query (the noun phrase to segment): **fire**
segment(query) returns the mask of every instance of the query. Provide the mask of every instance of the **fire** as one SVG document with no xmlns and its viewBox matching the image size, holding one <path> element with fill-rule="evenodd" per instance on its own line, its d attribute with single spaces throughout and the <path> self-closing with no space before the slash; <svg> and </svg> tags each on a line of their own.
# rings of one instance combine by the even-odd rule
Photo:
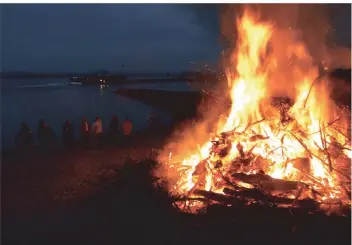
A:
<svg viewBox="0 0 352 245">
<path fill-rule="evenodd" d="M 225 187 L 232 188 L 234 182 L 237 186 L 249 189 L 254 187 L 252 182 L 231 178 L 240 172 L 250 177 L 263 172 L 274 180 L 283 180 L 282 184 L 293 183 L 304 184 L 305 190 L 300 195 L 281 191 L 277 193 L 278 185 L 274 184 L 270 192 L 296 199 L 311 198 L 322 204 L 334 200 L 350 205 L 350 199 L 348 195 L 350 179 L 350 163 L 351 153 L 348 129 L 348 119 L 345 114 L 339 111 L 329 96 L 329 90 L 323 83 L 315 81 L 319 71 L 313 66 L 303 68 L 299 65 L 290 65 L 299 79 L 294 81 L 296 87 L 294 104 L 289 107 L 285 103 L 278 109 L 266 102 L 271 97 L 269 88 L 270 74 L 276 73 L 280 60 L 275 56 L 275 52 L 270 52 L 270 44 L 275 26 L 271 23 L 260 22 L 251 11 L 247 10 L 237 22 L 237 47 L 232 57 L 233 66 L 229 66 L 226 73 L 231 101 L 231 108 L 225 121 L 219 121 L 216 131 L 198 151 L 188 156 L 184 156 L 184 161 L 174 164 L 171 152 L 166 165 L 169 170 L 176 171 L 178 175 L 176 183 L 171 184 L 170 191 L 175 194 L 191 197 L 197 197 L 195 190 L 203 190 L 223 194 Z M 303 44 L 297 42 L 285 48 L 288 56 L 304 61 L 311 59 Z M 194 206 L 202 206 L 199 202 Z"/>
</svg>

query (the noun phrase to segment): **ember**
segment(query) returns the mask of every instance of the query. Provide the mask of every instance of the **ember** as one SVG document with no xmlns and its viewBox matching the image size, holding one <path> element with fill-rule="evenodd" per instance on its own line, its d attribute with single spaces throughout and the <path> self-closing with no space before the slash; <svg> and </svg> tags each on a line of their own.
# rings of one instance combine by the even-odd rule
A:
<svg viewBox="0 0 352 245">
<path fill-rule="evenodd" d="M 176 172 L 177 177 L 175 183 L 170 184 L 169 191 L 174 195 L 183 196 L 178 203 L 179 207 L 186 207 L 193 212 L 210 202 L 221 203 L 228 205 L 258 203 L 271 206 L 298 207 L 336 211 L 342 206 L 350 206 L 350 165 L 351 151 L 349 121 L 349 111 L 339 109 L 330 98 L 326 83 L 314 80 L 319 76 L 318 70 L 311 63 L 309 67 L 290 64 L 300 79 L 293 81 L 296 85 L 295 100 L 274 99 L 271 104 L 267 102 L 271 95 L 268 86 L 271 74 L 277 72 L 279 59 L 268 51 L 274 28 L 273 24 L 257 21 L 254 14 L 247 9 L 237 23 L 237 49 L 232 58 L 235 65 L 226 70 L 231 100 L 231 108 L 225 122 L 219 122 L 217 129 L 203 146 L 199 147 L 199 152 L 181 156 L 184 160 L 176 163 L 171 152 L 166 163 L 167 173 L 163 172 L 171 182 L 175 175 L 171 176 L 170 172 Z M 310 60 L 309 54 L 302 42 L 294 42 L 286 48 L 287 56 L 300 60 L 300 64 Z"/>
</svg>

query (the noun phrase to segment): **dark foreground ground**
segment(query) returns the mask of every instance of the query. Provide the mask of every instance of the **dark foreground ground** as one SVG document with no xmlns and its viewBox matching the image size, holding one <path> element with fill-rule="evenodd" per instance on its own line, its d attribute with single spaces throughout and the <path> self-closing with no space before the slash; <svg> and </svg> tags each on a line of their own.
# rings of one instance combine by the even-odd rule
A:
<svg viewBox="0 0 352 245">
<path fill-rule="evenodd" d="M 286 209 L 247 207 L 233 209 L 213 206 L 208 209 L 208 214 L 195 216 L 179 212 L 173 205 L 167 193 L 154 187 L 151 172 L 156 163 L 152 160 L 156 149 L 162 145 L 163 138 L 145 139 L 136 139 L 130 148 L 106 148 L 99 150 L 90 150 L 58 151 L 50 154 L 35 150 L 24 154 L 7 154 L 3 156 L 2 167 L 2 244 L 31 244 L 35 245 L 60 244 L 102 244 L 263 244 L 351 244 L 351 217 L 331 217 L 321 214 L 309 215 L 299 211 L 291 213 Z"/>
</svg>

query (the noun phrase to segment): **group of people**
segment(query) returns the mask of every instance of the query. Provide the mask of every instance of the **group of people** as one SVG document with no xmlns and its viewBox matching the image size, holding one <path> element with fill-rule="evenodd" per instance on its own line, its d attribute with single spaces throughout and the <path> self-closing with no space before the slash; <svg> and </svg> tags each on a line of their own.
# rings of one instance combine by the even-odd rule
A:
<svg viewBox="0 0 352 245">
<path fill-rule="evenodd" d="M 87 119 L 84 116 L 80 125 L 79 134 L 79 140 L 82 146 L 87 147 L 93 146 L 94 147 L 101 147 L 105 144 L 106 140 L 113 145 L 117 145 L 121 143 L 128 144 L 133 127 L 132 121 L 127 116 L 121 126 L 122 131 L 122 135 L 121 132 L 119 120 L 117 116 L 113 116 L 112 118 L 106 135 L 104 135 L 103 128 L 103 124 L 101 118 L 97 117 L 91 125 Z M 41 147 L 46 148 L 52 148 L 58 143 L 53 129 L 43 120 L 39 120 L 37 132 L 37 138 Z M 31 128 L 24 122 L 22 122 L 19 133 L 15 136 L 15 143 L 17 148 L 25 148 L 33 145 L 34 137 Z M 69 120 L 64 122 L 62 129 L 62 139 L 65 147 L 70 148 L 76 145 L 77 142 L 75 138 L 74 129 L 71 121 Z"/>
</svg>

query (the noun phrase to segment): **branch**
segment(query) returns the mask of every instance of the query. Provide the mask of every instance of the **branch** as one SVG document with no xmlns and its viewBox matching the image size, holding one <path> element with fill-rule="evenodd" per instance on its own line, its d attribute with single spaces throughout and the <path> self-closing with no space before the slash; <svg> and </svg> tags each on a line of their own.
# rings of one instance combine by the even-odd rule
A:
<svg viewBox="0 0 352 245">
<path fill-rule="evenodd" d="M 306 98 L 304 102 L 303 108 L 307 107 L 306 106 L 306 104 L 312 89 L 316 82 L 320 80 L 325 74 L 326 76 L 326 73 L 324 73 L 320 75 L 315 79 L 311 85 Z"/>
</svg>

